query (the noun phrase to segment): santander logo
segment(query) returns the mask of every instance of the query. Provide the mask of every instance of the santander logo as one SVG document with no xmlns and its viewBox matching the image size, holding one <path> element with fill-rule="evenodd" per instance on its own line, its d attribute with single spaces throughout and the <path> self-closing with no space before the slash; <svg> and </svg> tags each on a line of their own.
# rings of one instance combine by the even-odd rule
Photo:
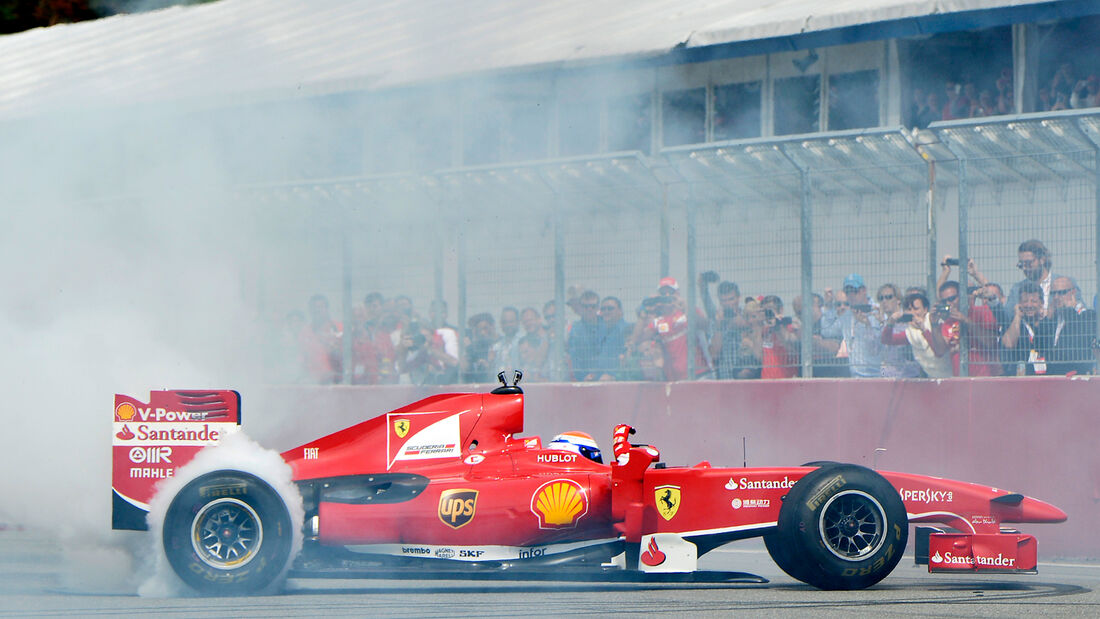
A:
<svg viewBox="0 0 1100 619">
<path fill-rule="evenodd" d="M 648 566 L 657 566 L 662 564 L 666 560 L 666 555 L 659 549 L 655 538 L 650 538 L 650 541 L 645 551 L 639 556 L 642 563 Z"/>
<path fill-rule="evenodd" d="M 128 425 L 124 425 L 122 430 L 116 433 L 116 437 L 122 440 L 130 440 L 135 438 L 135 434 L 129 429 Z"/>
</svg>

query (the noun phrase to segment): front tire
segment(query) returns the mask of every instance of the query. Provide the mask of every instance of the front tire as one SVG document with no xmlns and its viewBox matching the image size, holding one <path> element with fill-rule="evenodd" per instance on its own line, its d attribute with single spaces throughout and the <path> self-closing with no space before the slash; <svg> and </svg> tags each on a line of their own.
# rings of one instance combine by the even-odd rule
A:
<svg viewBox="0 0 1100 619">
<path fill-rule="evenodd" d="M 901 559 L 908 539 L 908 522 L 905 508 L 895 488 L 884 478 L 870 469 L 854 465 L 834 465 L 821 468 L 808 474 L 797 482 L 785 498 L 779 514 L 776 532 L 764 540 L 778 566 L 793 577 L 821 589 L 836 590 L 862 589 L 873 585 L 889 574 Z"/>
<path fill-rule="evenodd" d="M 268 484 L 256 476 L 238 471 L 216 471 L 199 477 L 186 485 L 173 499 L 166 513 L 162 536 L 166 556 L 175 573 L 191 587 L 201 592 L 228 595 L 251 593 L 265 588 L 281 575 L 288 562 L 292 541 L 292 529 L 288 510 L 277 492 Z"/>
</svg>

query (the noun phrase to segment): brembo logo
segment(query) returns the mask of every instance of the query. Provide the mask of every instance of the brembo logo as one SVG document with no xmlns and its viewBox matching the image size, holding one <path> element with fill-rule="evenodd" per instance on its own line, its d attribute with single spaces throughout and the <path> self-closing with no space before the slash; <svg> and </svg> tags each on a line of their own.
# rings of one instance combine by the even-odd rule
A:
<svg viewBox="0 0 1100 619">
<path fill-rule="evenodd" d="M 948 503 L 953 502 L 953 491 L 948 491 L 928 489 L 913 490 L 907 489 L 900 489 L 899 493 L 903 501 L 907 501 L 926 504 L 933 503 L 947 502 Z"/>
</svg>

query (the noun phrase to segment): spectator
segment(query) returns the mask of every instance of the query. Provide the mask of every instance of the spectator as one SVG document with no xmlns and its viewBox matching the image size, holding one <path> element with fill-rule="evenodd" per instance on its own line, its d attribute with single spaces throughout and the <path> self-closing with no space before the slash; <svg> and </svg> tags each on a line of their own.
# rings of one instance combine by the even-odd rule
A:
<svg viewBox="0 0 1100 619">
<path fill-rule="evenodd" d="M 1007 360 L 1016 365 L 1016 375 L 1041 375 L 1047 373 L 1046 359 L 1049 345 L 1040 325 L 1042 318 L 1042 300 L 1043 292 L 1038 283 L 1029 280 L 1020 283 L 1018 290 L 1019 300 L 1013 307 L 1013 319 L 1004 333 L 1001 340 L 1006 353 Z"/>
<path fill-rule="evenodd" d="M 942 111 L 942 120 L 954 120 L 968 117 L 970 102 L 968 98 L 962 93 L 963 88 L 961 84 L 951 81 L 946 82 L 946 91 L 947 101 L 944 105 Z"/>
<path fill-rule="evenodd" d="M 524 329 L 524 335 L 521 341 L 521 347 L 526 345 L 526 350 L 521 348 L 520 354 L 521 360 L 521 368 L 525 373 L 525 377 L 537 380 L 548 380 L 549 376 L 546 371 L 547 354 L 549 349 L 550 335 L 547 329 L 542 322 L 539 312 L 534 307 L 525 307 L 520 314 L 520 322 Z"/>
<path fill-rule="evenodd" d="M 542 311 L 544 332 L 547 340 L 547 348 L 548 352 L 544 368 L 546 374 L 548 379 L 559 379 L 567 377 L 558 371 L 561 366 L 562 359 L 554 352 L 557 335 L 556 327 L 557 311 L 557 305 L 555 300 L 551 299 L 545 303 Z M 565 332 L 567 338 L 568 336 L 568 325 L 565 325 Z"/>
<path fill-rule="evenodd" d="M 765 313 L 759 301 L 750 297 L 745 303 L 743 312 L 746 320 L 746 327 L 742 329 L 742 339 L 740 347 L 741 352 L 738 364 L 739 370 L 737 378 L 742 379 L 756 379 L 761 378 L 763 349 L 763 334 L 766 326 Z"/>
<path fill-rule="evenodd" d="M 443 340 L 430 327 L 419 322 L 411 322 L 402 329 L 401 338 L 395 349 L 396 359 L 396 369 L 400 384 L 452 384 L 457 374 L 458 359 L 444 352 Z"/>
<path fill-rule="evenodd" d="M 1018 249 L 1018 262 L 1017 267 L 1023 272 L 1025 279 L 1013 285 L 1010 290 L 1006 304 L 1008 314 L 1013 316 L 1013 309 L 1019 299 L 1019 291 L 1025 282 L 1030 281 L 1039 285 L 1042 294 L 1041 303 L 1041 309 L 1046 315 L 1049 311 L 1050 305 L 1050 290 L 1053 279 L 1062 275 L 1052 274 L 1052 255 L 1041 241 L 1033 239 L 1022 242 Z"/>
<path fill-rule="evenodd" d="M 520 361 L 518 347 L 521 337 L 519 333 L 519 311 L 515 308 L 510 306 L 502 309 L 500 316 L 500 327 L 502 336 L 493 344 L 489 354 L 489 366 L 497 371 L 510 371 L 520 367 Z"/>
<path fill-rule="evenodd" d="M 843 339 L 837 338 L 826 338 L 821 335 L 821 323 L 824 301 L 820 294 L 812 293 L 813 305 L 811 309 L 812 325 L 813 369 L 813 378 L 830 378 L 847 377 L 851 374 L 847 364 L 847 359 L 837 357 Z M 792 304 L 795 314 L 795 319 L 800 320 L 802 316 L 802 308 L 801 297 L 795 297 Z"/>
<path fill-rule="evenodd" d="M 397 345 L 400 341 L 402 332 L 400 318 L 394 309 L 393 302 L 388 302 L 383 305 L 381 316 L 373 338 L 374 345 L 378 352 L 378 384 L 395 384 L 399 381 L 396 366 L 397 357 L 396 350 Z"/>
<path fill-rule="evenodd" d="M 468 331 L 466 346 L 466 357 L 463 370 L 463 382 L 489 383 L 493 381 L 489 359 L 489 352 L 497 338 L 495 322 L 491 314 L 485 312 L 476 314 L 468 319 Z"/>
<path fill-rule="evenodd" d="M 882 348 L 881 333 L 883 325 L 873 313 L 863 279 L 859 274 L 851 273 L 845 279 L 842 286 L 848 306 L 840 305 L 836 302 L 831 288 L 826 288 L 824 298 L 826 306 L 823 312 L 821 333 L 825 337 L 842 339 L 848 354 L 850 375 L 854 377 L 881 377 Z"/>
<path fill-rule="evenodd" d="M 939 97 L 934 91 L 927 94 L 927 102 L 917 119 L 916 126 L 920 128 L 927 128 L 933 122 L 938 121 L 943 119 L 943 115 Z"/>
<path fill-rule="evenodd" d="M 623 380 L 622 369 L 622 362 L 625 354 L 626 342 L 633 329 L 633 325 L 625 321 L 621 302 L 617 297 L 607 296 L 600 303 L 600 317 L 605 326 L 606 334 L 601 346 L 600 353 L 601 380 Z"/>
<path fill-rule="evenodd" d="M 664 379 L 669 381 L 684 380 L 688 378 L 688 337 L 687 318 L 678 295 L 678 284 L 674 278 L 666 277 L 659 281 L 658 296 L 655 308 L 657 317 L 641 328 L 636 328 L 631 340 L 638 344 L 646 340 L 653 340 L 659 342 L 663 355 Z M 702 377 L 710 371 L 704 331 L 700 329 L 695 335 L 699 340 L 696 345 L 695 366 L 695 378 Z M 699 318 L 700 322 L 705 321 L 705 316 L 700 313 Z"/>
<path fill-rule="evenodd" d="M 1092 351 L 1094 339 L 1096 335 L 1096 312 L 1080 302 L 1074 281 L 1067 277 L 1056 277 L 1052 283 L 1051 290 L 1052 303 L 1054 310 L 1052 319 L 1043 321 L 1049 346 L 1048 369 L 1050 374 L 1091 374 L 1097 364 Z"/>
<path fill-rule="evenodd" d="M 458 329 L 447 321 L 448 311 L 447 303 L 440 299 L 435 299 L 429 305 L 429 325 L 433 333 L 433 343 L 438 343 L 437 349 L 447 357 L 440 357 L 439 361 L 445 366 L 445 370 L 439 378 L 441 384 L 451 384 L 458 381 L 459 349 Z"/>
<path fill-rule="evenodd" d="M 894 346 L 908 345 L 925 376 L 932 378 L 944 378 L 952 376 L 951 362 L 947 354 L 948 348 L 938 324 L 933 322 L 929 310 L 929 302 L 927 296 L 919 292 L 906 294 L 903 303 L 904 312 L 896 311 L 890 314 L 882 331 L 882 342 L 887 345 Z M 901 331 L 896 330 L 897 325 L 904 327 Z"/>
<path fill-rule="evenodd" d="M 749 325 L 740 310 L 740 290 L 734 282 L 724 281 L 717 286 L 718 303 L 713 320 L 711 330 L 712 334 L 709 346 L 709 353 L 716 366 L 716 377 L 723 380 L 737 378 L 740 372 L 742 331 Z"/>
<path fill-rule="evenodd" d="M 799 363 L 797 351 L 799 332 L 793 320 L 789 317 L 783 316 L 783 305 L 779 296 L 769 295 L 764 297 L 761 304 L 764 314 L 764 327 L 761 339 L 761 378 L 791 378 L 797 376 Z"/>
<path fill-rule="evenodd" d="M 964 324 L 967 332 L 968 368 L 968 376 L 1001 376 L 1001 365 L 997 342 L 998 330 L 996 320 L 988 307 L 983 305 L 972 305 L 965 316 L 959 310 L 959 283 L 954 281 L 946 281 L 939 288 L 939 299 L 941 304 L 937 309 L 935 318 L 942 320 L 941 328 L 943 337 L 948 346 L 951 356 L 954 375 L 958 376 L 960 371 L 961 332 Z"/>
<path fill-rule="evenodd" d="M 912 378 L 920 376 L 921 368 L 913 356 L 912 348 L 901 346 L 888 346 L 883 348 L 882 357 L 881 376 L 895 378 Z M 901 315 L 902 299 L 896 285 L 887 283 L 879 287 L 876 296 L 879 306 L 874 309 L 874 313 L 879 322 L 885 325 L 883 332 L 890 328 L 903 335 L 908 325 L 895 323 L 892 327 L 886 324 L 893 315 Z M 890 344 L 885 337 L 883 337 L 883 344 Z"/>
<path fill-rule="evenodd" d="M 368 311 L 365 303 L 357 303 L 353 308 L 353 325 L 351 329 L 353 369 L 351 378 L 352 384 L 375 384 L 378 379 L 378 352 L 371 337 L 371 331 L 368 327 Z"/>
<path fill-rule="evenodd" d="M 576 308 L 580 315 L 580 320 L 573 323 L 570 327 L 566 348 L 571 364 L 573 381 L 597 381 L 603 373 L 603 368 L 599 367 L 601 346 L 607 334 L 606 326 L 600 318 L 599 314 L 600 296 L 593 291 L 587 289 L 577 297 Z"/>
<path fill-rule="evenodd" d="M 341 345 L 343 333 L 342 325 L 331 318 L 328 301 L 325 296 L 317 294 L 310 299 L 309 306 L 310 322 L 300 331 L 299 342 L 306 369 L 313 381 L 319 384 L 334 384 L 340 381 L 342 373 L 342 350 Z"/>
</svg>

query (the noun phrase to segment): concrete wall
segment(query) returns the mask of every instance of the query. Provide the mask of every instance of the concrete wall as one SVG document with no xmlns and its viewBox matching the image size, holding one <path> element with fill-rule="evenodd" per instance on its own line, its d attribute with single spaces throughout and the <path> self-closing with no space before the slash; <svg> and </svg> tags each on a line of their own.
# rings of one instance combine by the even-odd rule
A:
<svg viewBox="0 0 1100 619">
<path fill-rule="evenodd" d="M 1097 450 L 1096 403 L 1100 401 L 1100 380 L 1041 377 L 1027 378 L 924 380 L 812 380 L 670 383 L 615 383 L 595 385 L 535 384 L 526 386 L 526 435 L 540 435 L 545 439 L 570 428 L 590 432 L 609 450 L 612 425 L 625 421 L 637 427 L 636 441 L 657 445 L 666 463 L 690 465 L 705 459 L 717 466 L 797 465 L 814 460 L 846 461 L 884 469 L 955 478 L 1017 491 L 1055 504 L 1070 514 L 1068 523 L 1057 525 L 1022 525 L 1022 530 L 1037 535 L 1043 557 L 1100 557 L 1100 538 L 1094 527 L 1100 519 L 1100 454 Z M 274 387 L 243 394 L 245 430 L 263 443 L 282 450 L 437 392 L 423 387 Z"/>
</svg>

